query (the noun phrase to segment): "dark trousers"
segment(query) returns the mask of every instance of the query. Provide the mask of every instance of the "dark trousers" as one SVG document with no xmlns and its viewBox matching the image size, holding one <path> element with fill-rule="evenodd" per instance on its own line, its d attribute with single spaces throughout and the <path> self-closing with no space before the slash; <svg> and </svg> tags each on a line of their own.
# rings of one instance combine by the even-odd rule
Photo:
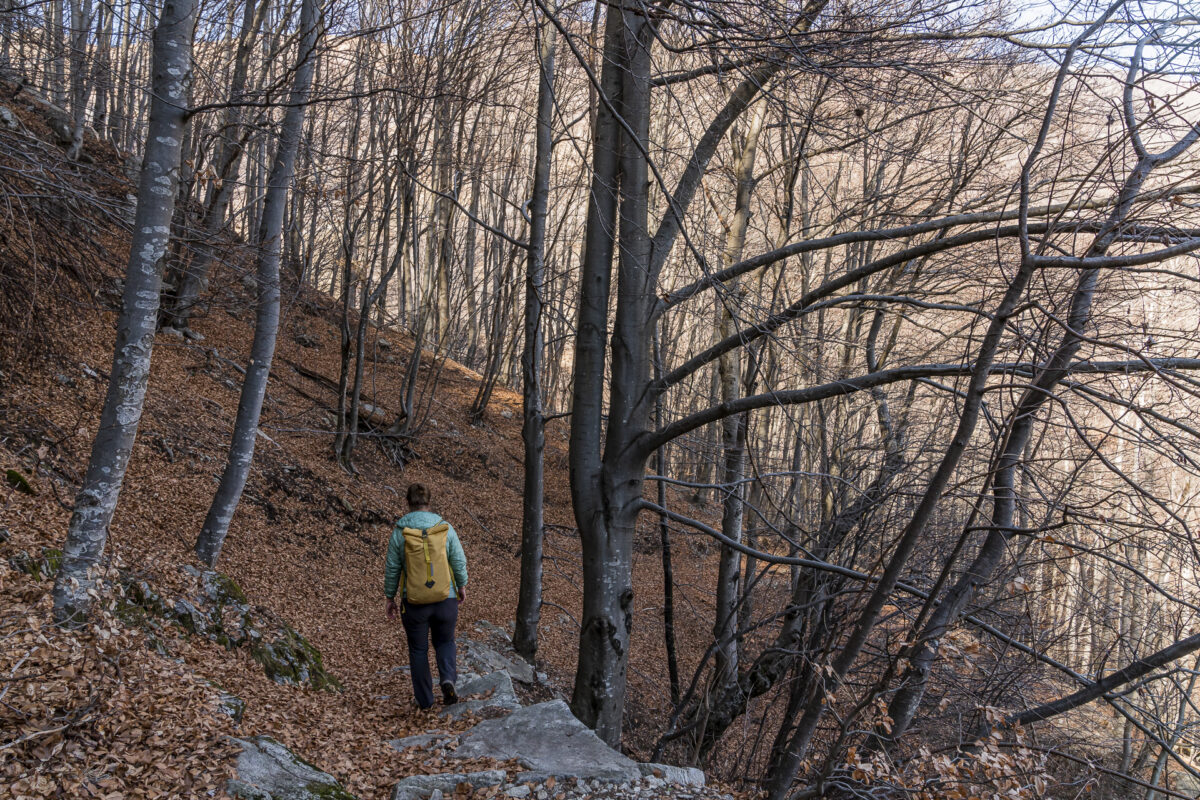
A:
<svg viewBox="0 0 1200 800">
<path fill-rule="evenodd" d="M 433 642 L 440 681 L 455 683 L 457 678 L 455 632 L 458 610 L 458 600 L 453 596 L 443 601 L 429 604 L 403 603 L 401 617 L 406 634 L 410 660 L 411 675 L 416 702 L 421 709 L 430 708 L 434 702 L 433 688 L 428 656 L 430 635 Z"/>
</svg>

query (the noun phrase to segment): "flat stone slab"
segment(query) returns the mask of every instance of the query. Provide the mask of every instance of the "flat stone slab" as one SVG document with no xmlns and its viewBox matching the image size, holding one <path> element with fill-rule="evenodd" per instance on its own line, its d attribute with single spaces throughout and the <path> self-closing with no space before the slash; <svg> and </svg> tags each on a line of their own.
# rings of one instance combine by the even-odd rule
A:
<svg viewBox="0 0 1200 800">
<path fill-rule="evenodd" d="M 466 783 L 475 788 L 504 785 L 507 774 L 501 769 L 470 773 L 448 773 L 429 775 L 417 775 L 406 778 L 395 784 L 390 800 L 427 800 L 432 796 L 453 796 L 459 784 Z"/>
<path fill-rule="evenodd" d="M 485 674 L 496 671 L 507 671 L 515 681 L 525 684 L 533 684 L 536 680 L 536 673 L 530 664 L 514 653 L 507 655 L 486 644 L 466 637 L 460 637 L 458 643 L 460 660 L 469 670 Z"/>
<path fill-rule="evenodd" d="M 703 771 L 694 767 L 684 767 L 655 763 L 640 763 L 638 767 L 643 777 L 660 779 L 665 783 L 678 786 L 690 786 L 701 787 L 706 785 L 706 777 Z"/>
<path fill-rule="evenodd" d="M 516 695 L 511 676 L 507 671 L 496 671 L 486 675 L 469 677 L 456 688 L 460 697 L 459 702 L 442 710 L 439 714 L 450 719 L 457 719 L 469 713 L 481 712 L 486 709 L 497 709 L 503 711 L 512 711 L 522 707 Z"/>
<path fill-rule="evenodd" d="M 257 736 L 247 739 L 232 739 L 243 748 L 237 760 L 236 777 L 229 782 L 227 789 L 230 794 L 244 800 L 357 800 L 335 778 L 305 761 L 272 738 L 265 736 Z"/>
<path fill-rule="evenodd" d="M 500 760 L 517 759 L 531 773 L 544 778 L 552 776 L 559 780 L 571 777 L 613 783 L 624 783 L 638 780 L 642 777 L 637 763 L 611 748 L 592 731 L 575 718 L 566 703 L 560 699 L 518 709 L 502 719 L 485 720 L 462 735 L 455 755 L 463 758 L 488 757 Z"/>
</svg>

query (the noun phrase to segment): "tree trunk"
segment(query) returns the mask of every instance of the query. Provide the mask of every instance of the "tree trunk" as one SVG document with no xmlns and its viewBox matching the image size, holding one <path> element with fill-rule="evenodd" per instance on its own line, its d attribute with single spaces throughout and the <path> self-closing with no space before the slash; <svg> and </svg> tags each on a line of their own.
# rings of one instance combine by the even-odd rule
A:
<svg viewBox="0 0 1200 800">
<path fill-rule="evenodd" d="M 601 96 L 594 125 L 592 177 L 586 222 L 572 388 L 572 412 L 569 445 L 570 478 L 573 507 L 583 549 L 584 608 L 577 669 L 571 705 L 574 714 L 610 742 L 619 741 L 624 689 L 624 661 L 631 618 L 632 591 L 620 539 L 624 530 L 610 528 L 616 509 L 602 501 L 603 466 L 601 445 L 609 303 L 620 168 L 619 153 L 620 134 L 616 118 L 605 98 L 619 105 L 622 84 L 624 18 L 620 6 L 610 6 L 607 12 L 601 75 Z"/>
<path fill-rule="evenodd" d="M 95 87 L 95 101 L 93 109 L 92 125 L 98 137 L 104 139 L 108 137 L 108 118 L 109 100 L 112 84 L 111 43 L 113 34 L 114 8 L 108 4 L 100 2 L 98 9 L 96 54 L 91 79 Z"/>
<path fill-rule="evenodd" d="M 71 143 L 67 153 L 67 160 L 76 160 L 81 155 L 84 143 L 89 87 L 87 64 L 87 42 L 91 21 L 91 0 L 70 0 L 70 85 Z"/>
<path fill-rule="evenodd" d="M 143 411 L 158 310 L 162 259 L 167 247 L 175 200 L 191 65 L 193 26 L 196 7 L 193 0 L 165 0 L 154 35 L 151 112 L 139 185 L 138 198 L 110 380 L 84 483 L 77 496 L 64 550 L 63 562 L 54 587 L 54 617 L 59 624 L 82 625 L 90 606 L 91 570 L 101 558 Z"/>
<path fill-rule="evenodd" d="M 339 457 L 344 466 L 351 467 L 353 450 L 357 439 L 364 369 L 365 334 L 371 308 L 385 296 L 391 280 L 401 263 L 405 245 L 411 225 L 414 190 L 413 183 L 406 170 L 401 175 L 405 185 L 402 191 L 401 218 L 396 251 L 380 280 L 370 294 L 365 296 L 360 310 L 355 378 L 351 395 L 348 431 Z"/>
<path fill-rule="evenodd" d="M 666 651 L 669 689 L 672 704 L 677 707 L 681 701 L 681 684 L 678 663 L 675 630 L 673 565 L 669 523 L 666 515 L 660 513 L 659 522 L 663 591 L 663 620 L 664 646 Z M 654 380 L 662 379 L 662 355 L 659 329 L 656 325 L 654 333 Z M 655 451 L 655 469 L 660 478 L 667 475 L 666 445 Z M 660 479 L 656 483 L 656 500 L 660 508 L 666 508 L 666 482 Z M 660 396 L 655 403 L 655 427 L 660 428 L 664 425 L 663 401 Z"/>
<path fill-rule="evenodd" d="M 195 547 L 196 555 L 209 566 L 215 565 L 246 482 L 255 447 L 259 418 L 266 391 L 278 327 L 280 302 L 279 271 L 284 213 L 302 131 L 304 112 L 309 96 L 316 57 L 315 51 L 321 31 L 318 0 L 305 0 L 301 6 L 299 47 L 296 70 L 265 199 L 259 240 L 262 248 L 257 267 L 257 290 L 259 294 L 254 339 L 240 398 L 232 442 L 222 477 Z"/>
<path fill-rule="evenodd" d="M 247 84 L 249 63 L 253 48 L 253 38 L 261 26 L 270 2 L 266 0 L 246 0 L 228 95 L 228 105 L 221 126 L 221 144 L 213 164 L 215 174 L 208 188 L 200 236 L 189 263 L 175 278 L 177 286 L 167 299 L 162 325 L 186 329 L 200 296 L 207 289 L 209 268 L 216 257 L 217 238 L 224 229 L 229 204 L 238 185 L 236 178 L 242 153 L 251 131 L 242 127 L 243 110 L 239 105 L 243 100 Z"/>
<path fill-rule="evenodd" d="M 716 609 L 713 633 L 716 644 L 714 672 L 709 692 L 714 698 L 736 688 L 739 666 L 738 647 L 741 553 L 730 546 L 721 545 L 716 592 Z M 741 260 L 749 221 L 757 149 L 766 114 L 766 101 L 759 99 L 744 131 L 735 131 L 734 158 L 735 208 L 727 232 L 723 266 L 727 267 Z M 746 415 L 732 415 L 721 422 L 722 461 L 722 532 L 732 541 L 741 542 L 743 533 Z M 730 403 L 739 398 L 742 378 L 741 349 L 723 353 L 717 361 L 721 403 Z M 721 305 L 718 342 L 732 335 L 743 324 L 735 315 L 743 299 L 741 283 L 736 280 L 730 282 L 727 296 Z"/>
<path fill-rule="evenodd" d="M 1009 541 L 1014 533 L 1017 473 L 1039 412 L 1053 394 L 1083 342 L 1082 333 L 1091 321 L 1091 310 L 1098 277 L 1098 270 L 1087 270 L 1081 274 L 1072 298 L 1066 333 L 1012 413 L 1008 434 L 996 460 L 993 484 L 993 507 L 990 530 L 975 558 L 959 580 L 946 593 L 917 636 L 901 686 L 889 704 L 890 730 L 881 737 L 884 742 L 897 740 L 908 728 L 914 719 L 932 667 L 938 655 L 940 638 L 958 619 L 981 587 L 985 586 L 1009 549 Z M 1087 250 L 1086 257 L 1104 256 L 1124 221 L 1151 168 L 1149 161 L 1143 159 L 1133 169 L 1122 188 L 1119 201 Z"/>
<path fill-rule="evenodd" d="M 552 120 L 554 107 L 555 45 L 552 25 L 544 23 L 539 26 L 539 79 L 533 188 L 529 205 L 530 219 L 525 287 L 524 338 L 521 361 L 523 400 L 524 489 L 522 507 L 522 544 L 521 577 L 514 640 L 515 650 L 533 664 L 535 658 L 542 597 L 542 583 L 544 475 L 544 417 L 542 407 L 542 370 L 544 343 L 542 323 L 545 274 L 545 245 L 552 148 Z"/>
</svg>

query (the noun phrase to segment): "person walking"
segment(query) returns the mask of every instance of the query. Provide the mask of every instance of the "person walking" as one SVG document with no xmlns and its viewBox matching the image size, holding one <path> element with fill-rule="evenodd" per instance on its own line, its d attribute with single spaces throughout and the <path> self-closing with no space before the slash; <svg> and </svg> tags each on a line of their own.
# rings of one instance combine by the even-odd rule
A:
<svg viewBox="0 0 1200 800">
<path fill-rule="evenodd" d="M 431 491 L 425 486 L 414 482 L 407 489 L 408 513 L 398 520 L 389 541 L 385 570 L 386 616 L 393 621 L 397 614 L 396 597 L 398 590 L 401 598 L 399 614 L 406 633 L 414 695 L 419 708 L 428 710 L 435 702 L 428 656 L 430 638 L 432 638 L 444 704 L 449 705 L 458 701 L 455 686 L 457 678 L 455 632 L 459 603 L 464 601 L 468 577 L 465 557 L 458 535 L 452 526 L 430 510 Z"/>
</svg>

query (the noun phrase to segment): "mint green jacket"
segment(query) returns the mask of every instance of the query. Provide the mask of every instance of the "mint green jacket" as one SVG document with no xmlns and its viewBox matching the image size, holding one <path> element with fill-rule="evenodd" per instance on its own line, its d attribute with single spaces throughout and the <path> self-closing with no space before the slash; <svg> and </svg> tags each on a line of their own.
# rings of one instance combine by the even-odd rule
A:
<svg viewBox="0 0 1200 800">
<path fill-rule="evenodd" d="M 385 596 L 392 600 L 396 595 L 404 568 L 405 552 L 404 548 L 403 527 L 423 529 L 431 528 L 443 521 L 439 515 L 426 511 L 415 511 L 405 515 L 397 521 L 389 541 L 386 559 L 385 574 Z M 467 586 L 468 576 L 465 556 L 457 532 L 450 525 L 446 540 L 447 557 L 451 570 L 454 590 Z"/>
</svg>

